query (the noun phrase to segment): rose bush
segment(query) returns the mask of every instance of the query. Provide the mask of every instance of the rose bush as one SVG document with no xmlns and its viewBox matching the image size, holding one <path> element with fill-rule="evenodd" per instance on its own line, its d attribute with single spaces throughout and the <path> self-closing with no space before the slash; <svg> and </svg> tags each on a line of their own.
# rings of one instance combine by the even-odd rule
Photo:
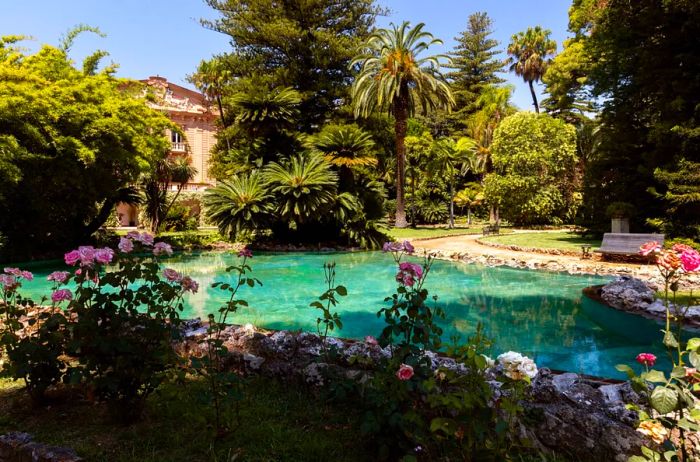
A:
<svg viewBox="0 0 700 462">
<path fill-rule="evenodd" d="M 128 421 L 139 417 L 145 398 L 164 380 L 165 372 L 179 362 L 172 345 L 179 335 L 178 325 L 183 293 L 197 291 L 197 283 L 187 276 L 173 277 L 172 269 L 161 274 L 158 257 L 173 253 L 167 244 L 154 242 L 153 236 L 147 233 L 132 232 L 120 239 L 117 252 L 110 248 L 80 247 L 65 254 L 64 263 L 75 268 L 73 272 L 55 271 L 46 278 L 54 284 L 51 295 L 41 301 L 39 306 L 50 300 L 52 306 L 40 308 L 19 294 L 22 279 L 31 280 L 30 274 L 14 268 L 8 268 L 2 281 L 2 302 L 0 314 L 4 315 L 0 336 L 0 343 L 10 360 L 4 365 L 4 373 L 18 379 L 24 379 L 33 398 L 39 402 L 47 388 L 60 382 L 81 383 L 89 387 L 97 398 L 107 401 L 118 419 Z"/>
<path fill-rule="evenodd" d="M 657 242 L 648 242 L 640 247 L 640 254 L 652 258 L 664 280 L 664 300 L 666 315 L 663 343 L 667 349 L 672 362 L 672 370 L 666 371 L 651 369 L 656 363 L 656 356 L 650 353 L 639 353 L 635 360 L 645 368 L 639 375 L 628 365 L 618 365 L 617 369 L 626 373 L 630 379 L 634 388 L 647 399 L 648 406 L 646 410 L 634 405 L 628 406 L 638 411 L 640 419 L 638 431 L 650 437 L 658 446 L 654 448 L 642 447 L 642 456 L 633 456 L 629 462 L 653 461 L 684 462 L 696 459 L 700 454 L 690 454 L 686 441 L 688 432 L 700 431 L 700 409 L 693 394 L 700 391 L 700 374 L 696 373 L 700 365 L 700 338 L 682 339 L 684 320 L 688 308 L 672 303 L 682 278 L 700 269 L 700 254 L 689 245 L 677 244 L 666 250 Z M 688 363 L 694 367 L 687 367 Z"/>
</svg>

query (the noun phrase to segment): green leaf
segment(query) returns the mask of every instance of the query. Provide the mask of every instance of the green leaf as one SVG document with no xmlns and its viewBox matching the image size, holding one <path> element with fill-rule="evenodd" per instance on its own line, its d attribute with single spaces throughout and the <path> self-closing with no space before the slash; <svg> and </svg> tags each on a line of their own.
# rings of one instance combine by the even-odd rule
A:
<svg viewBox="0 0 700 462">
<path fill-rule="evenodd" d="M 692 338 L 688 340 L 686 347 L 687 350 L 697 350 L 700 346 L 700 338 Z"/>
<path fill-rule="evenodd" d="M 663 342 L 665 346 L 672 348 L 676 348 L 679 346 L 678 342 L 672 332 L 668 331 L 665 331 L 664 336 Z"/>
<path fill-rule="evenodd" d="M 659 386 L 652 391 L 650 398 L 651 405 L 655 410 L 661 414 L 666 414 L 675 410 L 678 404 L 678 396 L 676 391 L 662 386 Z"/>
<path fill-rule="evenodd" d="M 623 364 L 619 364 L 614 367 L 618 370 L 618 371 L 623 372 L 631 379 L 635 377 L 636 374 L 630 366 Z"/>
<path fill-rule="evenodd" d="M 667 381 L 663 372 L 655 370 L 650 370 L 650 371 L 642 373 L 641 377 L 645 380 L 650 382 L 657 383 L 663 383 Z"/>
<path fill-rule="evenodd" d="M 691 351 L 688 356 L 688 358 L 690 362 L 693 366 L 695 368 L 700 368 L 700 354 L 699 354 L 695 351 Z"/>
<path fill-rule="evenodd" d="M 336 292 L 341 296 L 345 296 L 347 295 L 347 291 L 346 287 L 340 285 L 336 287 Z"/>
<path fill-rule="evenodd" d="M 674 378 L 680 378 L 685 377 L 685 368 L 681 366 L 677 366 L 675 367 L 674 367 L 671 373 L 671 377 Z"/>
</svg>

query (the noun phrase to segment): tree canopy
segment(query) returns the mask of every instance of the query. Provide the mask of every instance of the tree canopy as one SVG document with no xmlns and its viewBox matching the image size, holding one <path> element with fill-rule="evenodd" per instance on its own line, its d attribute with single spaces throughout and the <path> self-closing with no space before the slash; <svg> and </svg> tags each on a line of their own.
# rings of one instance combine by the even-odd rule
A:
<svg viewBox="0 0 700 462">
<path fill-rule="evenodd" d="M 561 223 L 573 218 L 581 196 L 577 191 L 576 166 L 577 162 L 576 149 L 576 131 L 574 127 L 548 115 L 528 112 L 520 112 L 506 118 L 495 131 L 492 146 L 492 158 L 494 173 L 486 175 L 484 182 L 486 201 L 499 206 L 503 217 L 518 225 Z"/>
<path fill-rule="evenodd" d="M 67 53 L 76 34 L 69 34 L 60 48 L 46 45 L 34 54 L 27 54 L 16 45 L 18 37 L 0 38 L 0 216 L 0 233 L 9 245 L 0 246 L 0 255 L 5 258 L 20 258 L 59 251 L 86 239 L 104 223 L 116 201 L 123 197 L 124 189 L 167 153 L 169 146 L 164 130 L 174 127 L 163 114 L 147 107 L 140 83 L 113 77 L 114 65 L 98 71 L 99 59 L 106 53 L 99 51 L 87 58 L 82 69 L 75 67 Z"/>
</svg>

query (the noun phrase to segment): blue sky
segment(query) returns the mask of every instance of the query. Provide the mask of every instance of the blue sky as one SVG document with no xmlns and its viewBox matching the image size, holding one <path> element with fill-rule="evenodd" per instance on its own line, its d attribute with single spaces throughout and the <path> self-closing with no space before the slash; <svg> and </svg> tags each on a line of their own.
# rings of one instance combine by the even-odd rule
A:
<svg viewBox="0 0 700 462">
<path fill-rule="evenodd" d="M 57 44 L 61 36 L 74 25 L 83 23 L 99 27 L 107 36 L 84 35 L 77 40 L 71 55 L 79 63 L 85 55 L 96 49 L 108 50 L 110 59 L 120 64 L 118 75 L 139 78 L 159 74 L 178 84 L 186 84 L 185 79 L 196 67 L 200 60 L 230 49 L 227 37 L 204 28 L 199 23 L 199 18 L 214 18 L 216 13 L 200 0 L 1 0 L 0 35 L 20 34 L 32 36 L 34 40 L 23 43 L 26 48 L 35 49 L 43 43 Z M 530 26 L 540 25 L 551 30 L 560 47 L 566 35 L 567 13 L 570 2 L 566 0 L 434 0 L 429 2 L 420 0 L 378 0 L 392 11 L 390 15 L 379 19 L 380 26 L 407 20 L 413 23 L 424 22 L 427 30 L 445 42 L 444 46 L 435 48 L 435 52 L 448 52 L 454 44 L 453 38 L 465 29 L 468 15 L 476 11 L 486 11 L 494 21 L 495 36 L 505 49 L 511 35 Z M 528 109 L 533 106 L 527 85 L 513 75 L 506 75 L 509 81 L 517 86 L 513 101 L 521 108 Z"/>
</svg>

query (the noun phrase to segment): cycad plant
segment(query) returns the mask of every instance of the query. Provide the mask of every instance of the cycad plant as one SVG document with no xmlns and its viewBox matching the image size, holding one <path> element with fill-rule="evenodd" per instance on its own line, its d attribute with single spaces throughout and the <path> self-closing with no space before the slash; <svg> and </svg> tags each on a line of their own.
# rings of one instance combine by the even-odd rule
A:
<svg viewBox="0 0 700 462">
<path fill-rule="evenodd" d="M 431 45 L 443 43 L 424 30 L 422 22 L 413 29 L 407 21 L 400 26 L 392 25 L 392 29 L 380 29 L 369 36 L 360 54 L 352 60 L 351 67 L 359 66 L 359 71 L 352 88 L 352 98 L 356 117 L 367 117 L 376 109 L 389 112 L 395 119 L 396 149 L 396 227 L 406 227 L 404 187 L 405 151 L 405 139 L 407 132 L 407 122 L 410 115 L 414 113 L 417 106 L 421 106 L 424 112 L 440 107 L 449 108 L 455 103 L 448 85 L 439 71 L 441 58 L 450 61 L 446 55 L 422 56 Z"/>
<path fill-rule="evenodd" d="M 345 191 L 353 189 L 354 185 L 355 169 L 376 165 L 377 160 L 372 151 L 375 145 L 374 141 L 370 135 L 355 125 L 327 125 L 317 134 L 309 138 L 308 144 L 310 148 L 323 154 L 324 158 L 338 169 L 340 182 L 339 189 Z"/>
<path fill-rule="evenodd" d="M 272 162 L 265 167 L 263 172 L 264 178 L 269 187 L 271 193 L 275 195 L 277 206 L 276 214 L 278 218 L 287 223 L 290 229 L 296 229 L 299 225 L 311 220 L 320 220 L 325 212 L 329 211 L 335 203 L 338 177 L 332 169 L 331 164 L 318 154 L 310 153 L 301 153 L 280 162 Z"/>
<path fill-rule="evenodd" d="M 204 202 L 208 219 L 217 226 L 222 235 L 234 238 L 243 233 L 265 228 L 270 222 L 273 208 L 272 197 L 262 179 L 262 175 L 258 171 L 254 171 L 248 175 L 233 176 L 229 179 L 219 182 L 216 187 L 207 190 L 204 196 Z"/>
</svg>

